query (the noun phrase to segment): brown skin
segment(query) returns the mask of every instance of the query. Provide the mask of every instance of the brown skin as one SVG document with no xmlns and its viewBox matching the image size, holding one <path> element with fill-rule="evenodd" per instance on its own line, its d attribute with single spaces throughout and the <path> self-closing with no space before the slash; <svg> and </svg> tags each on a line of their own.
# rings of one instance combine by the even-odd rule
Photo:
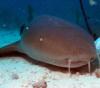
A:
<svg viewBox="0 0 100 88">
<path fill-rule="evenodd" d="M 72 63 L 71 66 L 73 68 L 82 66 L 88 63 L 91 59 L 95 59 L 96 57 L 96 51 L 92 37 L 84 30 L 81 28 L 66 22 L 60 19 L 53 17 L 46 16 L 42 16 L 40 17 L 39 17 L 34 21 L 32 27 L 31 25 L 30 30 L 28 30 L 24 31 L 22 38 L 22 40 L 20 44 L 23 51 L 31 57 L 37 60 L 51 64 L 62 67 L 68 67 L 68 60 L 71 60 Z"/>
<path fill-rule="evenodd" d="M 55 65 L 61 67 L 68 67 L 68 61 L 71 60 L 71 68 L 81 67 L 82 66 L 87 64 L 91 59 L 95 59 L 96 57 L 96 51 L 92 37 L 84 30 L 79 27 L 76 26 L 66 22 L 62 20 L 55 17 L 45 16 L 41 16 L 36 18 L 30 27 L 30 29 L 28 30 L 24 30 L 21 41 L 19 43 L 17 47 L 13 49 L 16 49 L 21 52 L 23 52 L 34 59 L 50 64 Z"/>
</svg>

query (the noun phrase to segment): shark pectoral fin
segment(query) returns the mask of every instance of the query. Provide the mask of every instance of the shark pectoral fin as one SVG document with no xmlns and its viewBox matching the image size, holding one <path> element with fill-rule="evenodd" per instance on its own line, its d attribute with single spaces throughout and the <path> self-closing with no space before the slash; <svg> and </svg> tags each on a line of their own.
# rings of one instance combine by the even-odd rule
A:
<svg viewBox="0 0 100 88">
<path fill-rule="evenodd" d="M 19 43 L 19 41 L 18 41 L 14 43 L 0 48 L 0 55 L 5 54 L 3 53 L 8 53 L 14 51 L 18 51 L 17 47 Z"/>
</svg>

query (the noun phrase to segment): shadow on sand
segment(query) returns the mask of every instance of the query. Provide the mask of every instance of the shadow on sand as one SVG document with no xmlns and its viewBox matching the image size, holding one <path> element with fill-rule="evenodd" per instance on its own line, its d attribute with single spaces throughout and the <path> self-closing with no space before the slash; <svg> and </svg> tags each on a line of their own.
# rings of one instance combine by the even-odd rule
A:
<svg viewBox="0 0 100 88">
<path fill-rule="evenodd" d="M 13 52 L 12 52 L 0 54 L 0 59 L 9 59 L 5 57 L 20 57 L 21 57 L 27 61 L 31 64 L 38 65 L 42 67 L 45 67 L 52 71 L 59 71 L 65 73 L 67 73 L 68 69 L 68 68 L 59 67 L 45 63 L 38 61 L 35 60 L 22 53 L 16 52 L 17 51 Z M 73 74 L 77 72 L 80 72 L 78 73 L 83 74 L 88 73 L 88 65 L 83 66 L 78 68 L 72 68 L 71 71 L 72 75 Z M 95 61 L 91 62 L 91 73 L 95 71 L 99 66 L 99 62 L 98 59 L 95 59 Z M 21 58 L 17 58 L 19 59 Z"/>
</svg>

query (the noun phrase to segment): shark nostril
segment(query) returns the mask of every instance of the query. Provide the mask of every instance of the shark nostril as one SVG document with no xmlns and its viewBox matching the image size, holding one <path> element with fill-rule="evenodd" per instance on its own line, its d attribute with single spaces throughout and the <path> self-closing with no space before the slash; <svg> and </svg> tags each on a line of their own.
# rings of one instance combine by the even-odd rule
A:
<svg viewBox="0 0 100 88">
<path fill-rule="evenodd" d="M 96 59 L 94 58 L 92 58 L 91 57 L 90 62 L 92 62 Z"/>
<path fill-rule="evenodd" d="M 86 61 L 77 60 L 77 61 L 67 58 L 65 58 L 66 64 L 70 63 L 68 62 L 71 61 L 71 64 L 76 64 L 85 62 Z"/>
<path fill-rule="evenodd" d="M 70 59 L 69 58 L 65 58 L 66 65 L 67 64 L 68 64 Z"/>
</svg>

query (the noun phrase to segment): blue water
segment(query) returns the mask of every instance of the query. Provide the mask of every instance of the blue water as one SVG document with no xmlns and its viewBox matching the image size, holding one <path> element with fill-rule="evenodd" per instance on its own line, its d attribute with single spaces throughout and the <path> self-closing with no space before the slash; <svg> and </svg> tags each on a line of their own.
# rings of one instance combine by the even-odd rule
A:
<svg viewBox="0 0 100 88">
<path fill-rule="evenodd" d="M 75 15 L 79 14 L 81 19 L 82 19 L 80 23 L 81 25 L 83 24 L 83 20 L 80 8 L 79 1 L 80 0 L 0 0 L 0 10 L 1 8 L 0 12 L 2 13 L 2 11 L 6 9 L 8 12 L 8 14 L 6 14 L 6 17 L 10 12 L 10 15 L 14 15 L 16 17 L 21 20 L 22 24 L 24 20 L 24 23 L 27 19 L 27 6 L 30 5 L 31 5 L 34 10 L 34 14 L 37 15 L 43 15 L 41 14 L 45 15 L 43 14 L 53 15 L 59 17 L 60 17 L 67 20 L 72 22 L 77 23 L 77 16 Z M 83 3 L 86 10 L 88 16 L 94 19 L 99 19 L 100 21 L 100 10 L 99 12 L 100 8 L 100 0 L 95 0 L 97 3 L 98 4 L 94 6 L 90 6 L 88 0 L 83 0 Z M 5 12 L 6 13 L 5 11 L 4 15 L 5 17 Z M 9 20 L 10 22 L 10 19 Z"/>
<path fill-rule="evenodd" d="M 6 29 L 8 30 L 6 31 L 13 30 L 19 29 L 17 30 L 19 30 L 21 25 L 25 23 L 25 24 L 29 24 L 36 16 L 43 15 L 52 15 L 63 19 L 70 22 L 78 25 L 84 28 L 85 30 L 86 28 L 86 26 L 84 21 L 82 12 L 81 12 L 79 0 L 0 0 L 0 32 Z M 96 34 L 100 36 L 100 0 L 93 0 L 97 2 L 97 4 L 93 6 L 90 5 L 88 0 L 83 0 L 83 4 L 88 18 L 89 24 L 91 28 Z M 1 36 L 0 39 L 1 41 Z"/>
</svg>

